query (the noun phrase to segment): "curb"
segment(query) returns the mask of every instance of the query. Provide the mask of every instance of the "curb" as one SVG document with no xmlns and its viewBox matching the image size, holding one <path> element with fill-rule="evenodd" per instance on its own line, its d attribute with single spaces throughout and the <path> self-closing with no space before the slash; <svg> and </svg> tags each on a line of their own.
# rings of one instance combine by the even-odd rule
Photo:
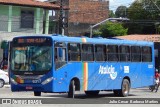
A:
<svg viewBox="0 0 160 107">
<path fill-rule="evenodd" d="M 4 85 L 5 88 L 10 88 L 10 85 Z"/>
</svg>

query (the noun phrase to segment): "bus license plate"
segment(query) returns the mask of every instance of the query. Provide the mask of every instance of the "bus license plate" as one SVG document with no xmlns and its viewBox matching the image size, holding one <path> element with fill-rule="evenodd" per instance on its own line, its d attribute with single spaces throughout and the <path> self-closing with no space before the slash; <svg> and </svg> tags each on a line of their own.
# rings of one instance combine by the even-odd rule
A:
<svg viewBox="0 0 160 107">
<path fill-rule="evenodd" d="M 41 80 L 40 79 L 36 79 L 34 80 L 25 80 L 25 83 L 32 83 L 36 84 L 37 83 L 41 83 Z"/>
<path fill-rule="evenodd" d="M 26 86 L 26 89 L 29 90 L 33 89 L 34 88 L 30 86 Z"/>
</svg>

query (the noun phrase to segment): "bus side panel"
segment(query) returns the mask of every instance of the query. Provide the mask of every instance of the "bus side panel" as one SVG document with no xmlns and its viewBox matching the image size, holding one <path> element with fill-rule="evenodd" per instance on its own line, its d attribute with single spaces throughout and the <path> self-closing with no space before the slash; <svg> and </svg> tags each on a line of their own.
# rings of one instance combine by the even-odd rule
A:
<svg viewBox="0 0 160 107">
<path fill-rule="evenodd" d="M 64 66 L 54 71 L 55 79 L 53 85 L 54 92 L 64 92 L 68 91 L 68 86 L 69 82 L 68 79 L 68 75 L 65 74 L 69 74 L 68 73 L 70 69 L 67 70 L 68 66 L 69 65 L 64 65 Z M 71 70 L 70 72 L 72 72 Z"/>
<path fill-rule="evenodd" d="M 142 75 L 141 68 L 142 70 L 141 66 L 141 62 L 134 62 L 130 63 L 130 69 L 129 67 L 130 71 L 129 75 L 131 83 L 131 88 L 134 88 L 141 87 L 142 83 L 141 85 L 141 78 L 142 80 L 141 73 Z"/>
<path fill-rule="evenodd" d="M 153 85 L 154 75 L 154 68 L 153 70 L 154 65 L 151 63 L 145 63 L 143 64 L 142 65 L 142 76 L 141 74 L 142 82 L 142 86 L 148 86 Z"/>
<path fill-rule="evenodd" d="M 107 67 L 108 71 L 109 71 L 108 74 L 107 81 L 107 85 L 106 90 L 120 89 L 121 87 L 122 77 L 123 75 L 121 67 L 119 62 L 109 62 L 106 67 Z"/>
<path fill-rule="evenodd" d="M 101 66 L 104 65 L 104 66 L 107 64 L 104 63 L 97 62 L 93 63 L 89 63 L 88 74 L 88 90 L 105 90 L 105 89 L 107 86 L 107 81 L 108 75 L 107 74 L 103 74 L 103 72 L 101 72 Z"/>
<path fill-rule="evenodd" d="M 132 88 L 139 87 L 141 87 L 141 75 L 140 77 L 141 71 L 140 73 L 141 69 L 141 64 L 139 63 L 133 63 L 127 62 L 129 63 L 120 62 L 116 62 L 118 63 L 108 63 L 108 67 L 112 68 L 110 69 L 115 69 L 111 71 L 116 73 L 115 74 L 117 73 L 117 76 L 113 77 L 115 78 L 112 77 L 113 73 L 108 76 L 107 84 L 107 88 L 105 88 L 109 90 L 112 89 L 121 89 L 121 85 L 123 80 L 125 77 L 129 78 L 131 85 Z"/>
<path fill-rule="evenodd" d="M 81 81 L 82 75 L 82 63 L 80 62 L 69 62 L 69 63 L 63 66 L 55 71 L 54 70 L 55 79 L 53 85 L 54 88 L 54 92 L 68 92 L 69 90 L 69 85 L 72 79 L 75 78 L 79 79 L 79 81 Z"/>
<path fill-rule="evenodd" d="M 119 66 L 116 61 L 116 63 L 107 63 L 109 62 L 101 63 L 97 63 L 97 62 L 94 64 L 94 71 L 92 66 L 90 66 L 89 73 L 89 90 L 105 90 L 120 89 L 121 85 L 121 83 L 122 79 L 118 76 Z"/>
</svg>

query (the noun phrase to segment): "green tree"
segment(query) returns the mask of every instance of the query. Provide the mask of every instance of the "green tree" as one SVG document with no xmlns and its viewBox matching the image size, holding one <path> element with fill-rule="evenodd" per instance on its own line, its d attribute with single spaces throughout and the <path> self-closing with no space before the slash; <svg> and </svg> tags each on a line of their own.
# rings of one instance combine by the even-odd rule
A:
<svg viewBox="0 0 160 107">
<path fill-rule="evenodd" d="M 115 18 L 115 12 L 114 14 L 113 10 L 109 10 L 109 18 Z"/>
<path fill-rule="evenodd" d="M 121 23 L 110 22 L 106 22 L 106 23 L 100 26 L 99 30 L 101 33 L 102 37 L 106 38 L 109 37 L 120 36 L 127 35 L 127 33 L 128 29 L 124 28 Z"/>
<path fill-rule="evenodd" d="M 128 18 L 132 19 L 133 20 L 159 20 L 160 18 L 160 0 L 141 0 L 140 2 L 136 2 L 132 3 L 130 7 L 128 9 L 128 13 L 127 11 Z"/>
<path fill-rule="evenodd" d="M 156 33 L 156 28 L 158 33 L 158 28 L 156 27 L 158 27 L 156 23 L 158 23 L 160 18 L 160 0 L 142 0 L 140 1 L 136 1 L 133 3 L 131 5 L 128 9 L 127 13 L 127 17 L 129 18 L 131 22 L 127 24 L 124 25 L 128 28 L 128 34 L 138 33 L 141 34 L 151 34 Z"/>
<path fill-rule="evenodd" d="M 134 2 L 128 9 L 128 11 L 127 15 L 130 20 L 141 20 L 148 19 L 150 13 L 143 8 L 143 4 L 138 2 Z"/>
<path fill-rule="evenodd" d="M 115 13 L 116 17 L 126 17 L 127 13 L 127 7 L 125 6 L 120 6 L 116 9 Z"/>
</svg>

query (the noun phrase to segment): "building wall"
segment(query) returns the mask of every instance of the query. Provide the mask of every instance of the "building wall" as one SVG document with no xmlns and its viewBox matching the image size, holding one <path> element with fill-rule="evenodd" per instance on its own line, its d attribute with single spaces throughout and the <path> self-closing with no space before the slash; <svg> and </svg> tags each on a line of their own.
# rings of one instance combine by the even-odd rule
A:
<svg viewBox="0 0 160 107">
<path fill-rule="evenodd" d="M 0 5 L 0 31 L 7 31 L 8 27 L 8 6 L 4 5 Z"/>
<path fill-rule="evenodd" d="M 73 36 L 84 36 L 85 34 L 85 32 L 86 34 L 89 29 L 90 25 L 86 23 L 79 23 L 75 24 L 77 23 L 71 23 L 70 21 L 69 26 L 69 32 L 70 34 L 68 35 Z"/>
<path fill-rule="evenodd" d="M 70 10 L 69 12 L 70 14 L 69 18 L 69 22 L 87 23 L 95 24 L 96 23 L 101 22 L 101 21 L 106 19 L 107 18 L 108 18 L 109 7 L 109 3 L 108 1 L 86 0 L 69 0 L 69 6 Z"/>
<path fill-rule="evenodd" d="M 109 16 L 109 1 L 103 0 L 69 0 L 69 9 L 70 7 L 69 14 L 69 29 L 68 27 L 69 31 L 69 35 L 77 35 L 82 34 L 86 32 L 89 32 L 90 29 L 89 28 L 90 26 L 100 22 L 108 18 Z M 76 28 L 76 32 L 75 30 Z"/>
<path fill-rule="evenodd" d="M 62 0 L 62 5 L 65 7 L 69 7 L 69 13 L 68 10 L 65 10 L 65 17 L 67 17 L 68 27 L 66 27 L 64 28 L 65 32 L 65 35 L 69 35 L 74 36 L 84 34 L 85 32 L 89 32 L 89 28 L 91 24 L 92 25 L 102 21 L 108 18 L 109 16 L 109 1 L 107 0 Z M 61 0 L 57 0 L 55 3 L 59 5 Z M 59 17 L 59 11 L 58 14 L 57 15 L 56 13 L 57 17 Z M 59 26 L 58 27 L 59 29 Z"/>
<path fill-rule="evenodd" d="M 36 16 L 36 8 L 26 7 L 17 6 L 13 6 L 12 9 L 12 26 L 11 28 L 12 32 L 22 32 L 31 33 L 35 33 L 36 25 L 36 21 L 39 20 L 40 25 L 39 28 L 40 29 L 39 32 L 41 35 L 43 31 L 43 16 L 44 10 L 42 9 L 40 9 L 40 17 L 38 18 Z M 33 10 L 34 12 L 34 27 L 32 28 L 23 28 L 19 27 L 21 26 L 21 11 L 22 9 Z M 5 5 L 0 5 L 0 31 L 8 31 L 8 20 L 9 6 Z"/>
</svg>

